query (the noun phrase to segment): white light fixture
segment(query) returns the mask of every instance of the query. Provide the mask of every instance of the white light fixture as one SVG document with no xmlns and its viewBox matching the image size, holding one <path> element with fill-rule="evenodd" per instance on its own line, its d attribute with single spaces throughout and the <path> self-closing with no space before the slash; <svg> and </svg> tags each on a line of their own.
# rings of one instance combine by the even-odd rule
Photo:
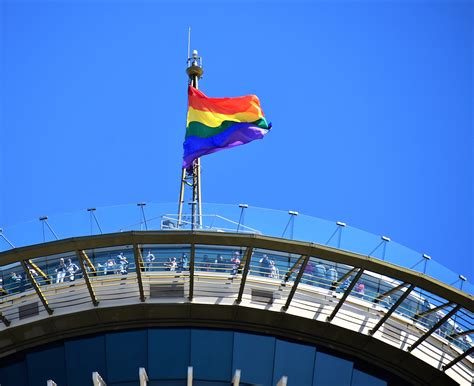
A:
<svg viewBox="0 0 474 386">
<path fill-rule="evenodd" d="M 432 259 L 431 256 L 427 255 L 428 254 L 423 254 L 422 257 L 427 260 L 431 260 Z"/>
<path fill-rule="evenodd" d="M 289 216 L 290 215 L 295 216 L 299 215 L 299 212 L 295 211 L 290 211 L 292 210 L 288 211 Z"/>
<path fill-rule="evenodd" d="M 385 236 L 381 236 L 381 238 L 383 241 L 390 242 L 391 240 L 389 237 Z"/>
<path fill-rule="evenodd" d="M 238 207 L 243 209 L 248 208 L 248 204 L 239 204 Z"/>
<path fill-rule="evenodd" d="M 342 227 L 346 227 L 346 223 L 339 221 L 338 222 L 337 220 L 336 225 Z"/>
</svg>

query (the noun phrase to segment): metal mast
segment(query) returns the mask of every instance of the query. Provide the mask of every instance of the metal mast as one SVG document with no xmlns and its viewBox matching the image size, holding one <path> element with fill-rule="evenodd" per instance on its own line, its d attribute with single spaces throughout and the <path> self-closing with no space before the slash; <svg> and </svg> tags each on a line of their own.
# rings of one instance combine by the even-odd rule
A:
<svg viewBox="0 0 474 386">
<path fill-rule="evenodd" d="M 177 226 L 179 229 L 182 225 L 183 207 L 185 196 L 185 187 L 187 186 L 192 188 L 191 215 L 191 227 L 193 230 L 196 226 L 201 229 L 202 223 L 201 183 L 200 157 L 193 162 L 191 170 L 182 169 L 178 214 L 178 222 Z M 198 54 L 197 50 L 193 50 L 191 58 L 188 56 L 186 73 L 188 74 L 190 85 L 198 90 L 198 82 L 203 73 L 202 64 L 202 59 Z"/>
</svg>

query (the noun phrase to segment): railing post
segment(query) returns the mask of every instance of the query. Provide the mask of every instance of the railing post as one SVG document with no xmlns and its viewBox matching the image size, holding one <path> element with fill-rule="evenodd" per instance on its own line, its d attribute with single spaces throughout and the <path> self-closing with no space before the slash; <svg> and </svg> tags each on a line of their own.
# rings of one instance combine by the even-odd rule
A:
<svg viewBox="0 0 474 386">
<path fill-rule="evenodd" d="M 21 263 L 26 275 L 27 275 L 29 280 L 41 301 L 48 314 L 51 315 L 53 314 L 53 310 L 50 307 L 46 298 L 42 292 L 37 282 L 35 277 L 32 275 L 26 262 L 25 261 L 21 261 Z"/>
<path fill-rule="evenodd" d="M 145 302 L 145 297 L 142 278 L 142 269 L 144 269 L 143 259 L 140 248 L 139 248 L 138 244 L 133 244 L 135 262 L 137 279 L 139 288 L 140 300 L 141 302 Z"/>
<path fill-rule="evenodd" d="M 244 258 L 245 259 L 245 263 L 242 275 L 239 291 L 236 301 L 237 304 L 240 304 L 243 294 L 246 281 L 249 272 L 251 257 L 252 259 L 253 247 L 247 247 Z"/>
<path fill-rule="evenodd" d="M 303 260 L 299 270 L 296 278 L 291 289 L 285 304 L 282 308 L 282 311 L 286 312 L 292 300 L 303 275 L 309 260 L 309 256 L 302 256 Z"/>
<path fill-rule="evenodd" d="M 84 260 L 88 259 L 86 252 L 83 250 L 76 250 L 76 255 L 82 270 L 83 276 L 90 295 L 92 302 L 94 306 L 97 306 L 99 303 L 95 294 L 95 292 L 89 277 L 89 273 L 87 271 L 85 263 L 84 265 Z"/>
</svg>

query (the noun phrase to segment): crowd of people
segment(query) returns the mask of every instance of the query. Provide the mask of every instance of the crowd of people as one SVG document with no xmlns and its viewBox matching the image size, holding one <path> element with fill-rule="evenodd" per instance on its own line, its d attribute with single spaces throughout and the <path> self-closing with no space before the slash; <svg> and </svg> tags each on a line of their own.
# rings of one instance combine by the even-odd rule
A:
<svg viewBox="0 0 474 386">
<path fill-rule="evenodd" d="M 64 258 L 60 258 L 57 265 L 54 269 L 52 275 L 48 276 L 39 275 L 38 271 L 34 267 L 27 263 L 26 265 L 28 270 L 29 276 L 35 280 L 40 285 L 54 283 L 74 282 L 78 274 L 80 274 L 80 268 L 70 258 L 66 260 Z M 0 277 L 0 295 L 4 295 L 21 292 L 32 287 L 31 286 L 30 281 L 26 272 L 22 273 L 15 271 L 11 271 L 6 279 Z"/>
<path fill-rule="evenodd" d="M 195 264 L 196 271 L 213 272 L 228 273 L 232 275 L 236 275 L 241 272 L 242 268 L 241 255 L 240 251 L 234 251 L 230 257 L 227 257 L 223 254 L 217 254 L 213 257 L 208 254 L 203 254 L 202 257 L 197 257 Z M 178 273 L 189 269 L 189 259 L 187 253 L 183 253 L 178 257 L 156 258 L 152 252 L 148 251 L 144 258 L 144 270 L 149 272 L 154 271 L 172 271 Z M 259 275 L 271 278 L 280 278 L 279 270 L 274 260 L 269 259 L 268 255 L 264 254 L 258 260 L 258 266 L 252 269 L 257 270 Z"/>
<path fill-rule="evenodd" d="M 113 275 L 117 274 L 124 275 L 128 274 L 129 266 L 128 258 L 123 254 L 125 253 L 121 252 L 114 258 L 112 257 L 107 259 L 104 263 L 97 263 L 96 269 L 96 273 L 101 273 L 104 275 Z"/>
</svg>

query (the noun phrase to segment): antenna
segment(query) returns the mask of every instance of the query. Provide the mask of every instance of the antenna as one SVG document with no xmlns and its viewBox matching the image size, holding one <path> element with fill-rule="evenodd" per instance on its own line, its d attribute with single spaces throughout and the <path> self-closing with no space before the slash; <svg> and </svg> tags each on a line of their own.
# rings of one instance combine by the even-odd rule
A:
<svg viewBox="0 0 474 386">
<path fill-rule="evenodd" d="M 201 188 L 201 168 L 200 159 L 197 158 L 190 169 L 182 169 L 181 178 L 181 184 L 178 205 L 178 211 L 177 228 L 180 228 L 182 224 L 183 208 L 185 193 L 185 187 L 190 186 L 192 189 L 192 201 L 189 203 L 192 204 L 191 215 L 191 229 L 193 230 L 197 226 L 199 230 L 202 226 L 202 211 Z M 202 59 L 199 55 L 197 50 L 191 51 L 190 40 L 191 42 L 191 27 L 188 27 L 188 55 L 186 72 L 188 76 L 188 85 L 192 86 L 193 88 L 198 89 L 198 83 L 203 74 Z"/>
<path fill-rule="evenodd" d="M 191 28 L 189 25 L 188 30 L 188 42 L 187 55 L 187 59 L 189 62 L 190 54 L 191 38 Z"/>
</svg>

